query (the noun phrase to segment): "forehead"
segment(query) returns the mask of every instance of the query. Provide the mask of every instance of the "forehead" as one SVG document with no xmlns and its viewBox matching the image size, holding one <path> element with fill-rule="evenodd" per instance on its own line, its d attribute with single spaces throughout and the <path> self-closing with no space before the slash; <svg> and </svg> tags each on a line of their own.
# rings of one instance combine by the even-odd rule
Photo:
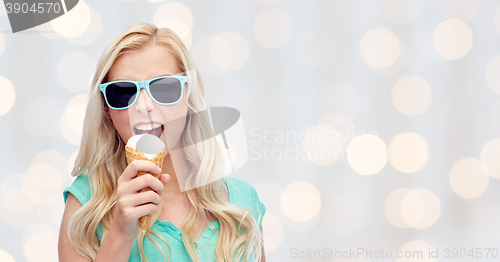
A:
<svg viewBox="0 0 500 262">
<path fill-rule="evenodd" d="M 127 80 L 142 81 L 165 75 L 173 75 L 182 73 L 173 55 L 166 48 L 155 45 L 151 45 L 138 50 L 133 51 L 122 54 L 116 58 L 108 73 L 107 82 L 119 80 Z"/>
</svg>

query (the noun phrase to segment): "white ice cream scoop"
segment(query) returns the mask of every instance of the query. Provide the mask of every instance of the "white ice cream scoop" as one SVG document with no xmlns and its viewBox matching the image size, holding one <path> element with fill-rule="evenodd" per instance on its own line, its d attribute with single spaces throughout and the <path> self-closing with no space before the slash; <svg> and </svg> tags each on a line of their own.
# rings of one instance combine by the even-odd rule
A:
<svg viewBox="0 0 500 262">
<path fill-rule="evenodd" d="M 158 154 L 163 152 L 165 148 L 164 142 L 159 138 L 157 136 L 146 133 L 145 134 L 135 135 L 130 138 L 127 143 L 127 146 L 134 148 L 143 154 L 150 159 L 151 159 Z"/>
</svg>

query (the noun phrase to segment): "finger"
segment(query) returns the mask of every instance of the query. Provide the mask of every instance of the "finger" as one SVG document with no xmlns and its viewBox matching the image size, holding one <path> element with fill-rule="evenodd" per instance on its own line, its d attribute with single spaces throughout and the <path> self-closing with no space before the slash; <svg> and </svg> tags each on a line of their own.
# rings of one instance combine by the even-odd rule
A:
<svg viewBox="0 0 500 262">
<path fill-rule="evenodd" d="M 150 161 L 142 160 L 133 160 L 127 167 L 124 171 L 120 178 L 123 182 L 127 182 L 130 181 L 136 177 L 138 171 L 148 172 L 156 174 L 160 174 L 162 170 L 154 163 Z"/>
<path fill-rule="evenodd" d="M 153 213 L 157 211 L 159 207 L 155 204 L 147 204 L 136 207 L 134 210 L 134 213 L 138 220 L 139 220 L 140 217 Z"/>
<path fill-rule="evenodd" d="M 163 183 L 161 181 L 150 174 L 145 174 L 145 175 L 138 177 L 137 177 L 128 183 L 127 188 L 127 192 L 130 193 L 134 193 L 149 187 L 160 195 L 161 195 L 162 192 L 164 187 Z"/>
<path fill-rule="evenodd" d="M 137 207 L 146 204 L 151 203 L 157 205 L 161 204 L 161 197 L 154 191 L 148 191 L 144 192 L 138 193 L 134 195 L 128 200 L 130 201 L 128 204 L 133 207 Z"/>
<path fill-rule="evenodd" d="M 171 177 L 169 176 L 171 175 L 165 174 L 161 174 L 160 179 L 161 182 L 165 185 L 169 182 Z"/>
</svg>

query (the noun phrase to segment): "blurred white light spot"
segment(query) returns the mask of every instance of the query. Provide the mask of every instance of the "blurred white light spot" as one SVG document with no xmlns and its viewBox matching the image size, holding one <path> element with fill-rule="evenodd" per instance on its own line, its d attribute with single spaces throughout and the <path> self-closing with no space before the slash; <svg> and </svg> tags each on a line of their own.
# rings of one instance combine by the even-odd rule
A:
<svg viewBox="0 0 500 262">
<path fill-rule="evenodd" d="M 317 125 L 309 130 L 306 135 L 303 144 L 305 153 L 309 160 L 319 165 L 326 165 L 331 164 L 338 160 L 342 158 L 343 150 L 343 146 L 342 139 L 339 132 L 331 126 L 327 125 Z"/>
<path fill-rule="evenodd" d="M 81 141 L 81 137 L 83 130 L 83 123 L 86 111 L 86 106 L 88 95 L 86 94 L 82 94 L 76 96 L 72 98 L 68 104 L 64 113 L 60 120 L 60 125 L 63 136 L 66 140 L 75 145 L 79 145 Z"/>
<path fill-rule="evenodd" d="M 327 6 L 332 13 L 332 17 L 336 19 L 339 24 L 344 28 L 348 30 L 352 30 L 357 31 L 366 28 L 372 22 L 375 17 L 375 8 L 374 1 L 370 0 L 341 0 L 337 1 L 325 1 L 325 3 L 332 3 L 333 6 Z"/>
<path fill-rule="evenodd" d="M 0 93 L 3 95 L 0 95 L 0 116 L 2 116 L 8 113 L 14 104 L 16 99 L 14 86 L 10 80 L 5 77 L 1 75 L 0 76 Z M 0 52 L 1 50 L 1 43 L 3 36 L 0 30 Z"/>
<path fill-rule="evenodd" d="M 355 116 L 359 108 L 359 101 L 358 96 L 356 92 L 353 88 L 348 85 L 344 83 L 335 83 L 329 85 L 322 90 L 319 100 L 319 104 L 321 112 L 325 115 L 331 113 L 340 113 L 345 115 L 351 117 Z"/>
<path fill-rule="evenodd" d="M 331 113 L 326 115 L 320 119 L 317 125 L 328 125 L 334 128 L 338 132 L 339 138 L 342 142 L 342 148 L 344 151 L 355 136 L 355 131 L 354 126 L 351 120 L 347 117 L 342 114 L 338 113 Z"/>
<path fill-rule="evenodd" d="M 422 10 L 422 0 L 383 0 L 383 6 L 385 15 L 393 22 L 397 24 L 402 25 L 410 24 L 416 21 L 421 14 Z"/>
<path fill-rule="evenodd" d="M 264 238 L 265 251 L 268 252 L 275 250 L 279 246 L 283 240 L 284 236 L 284 229 L 283 224 L 279 218 L 270 212 L 266 212 L 265 216 L 262 223 Z"/>
<path fill-rule="evenodd" d="M 40 165 L 35 165 L 30 168 L 29 173 L 31 179 L 37 184 L 40 189 L 47 190 L 49 191 L 59 189 L 62 187 L 62 183 L 59 172 L 51 166 L 46 164 L 38 164 Z"/>
<path fill-rule="evenodd" d="M 440 0 L 440 5 L 443 13 L 447 18 L 452 19 L 459 19 L 465 21 L 469 21 L 475 16 L 479 9 L 479 0 Z"/>
<path fill-rule="evenodd" d="M 216 35 L 208 35 L 200 38 L 197 41 L 190 52 L 197 64 L 198 69 L 203 73 L 209 75 L 213 75 L 221 73 L 223 71 L 214 65 L 210 56 L 210 47 L 212 43 L 213 39 L 215 39 Z"/>
<path fill-rule="evenodd" d="M 218 68 L 223 71 L 234 71 L 238 70 L 248 61 L 249 57 L 249 46 L 247 40 L 240 34 L 236 32 L 225 32 L 215 36 L 211 43 L 209 48 L 210 56 L 213 64 Z"/>
<path fill-rule="evenodd" d="M 20 174 L 7 177 L 7 179 L 1 184 L 0 191 L 1 201 L 5 208 L 10 212 L 17 215 L 27 214 L 33 210 L 37 206 L 34 202 L 27 198 L 23 191 L 23 177 L 25 176 Z"/>
<path fill-rule="evenodd" d="M 357 172 L 362 175 L 372 175 L 378 173 L 384 167 L 387 162 L 387 148 L 385 144 L 381 139 L 376 136 L 372 134 L 364 134 L 356 137 L 352 140 L 348 147 L 347 152 L 348 161 L 351 168 Z"/>
<path fill-rule="evenodd" d="M 23 113 L 24 124 L 28 130 L 34 135 L 38 137 L 46 137 L 52 135 L 57 131 L 58 125 L 58 120 L 62 114 L 62 110 L 60 106 L 53 98 L 47 96 L 43 96 L 32 99 L 28 101 Z"/>
<path fill-rule="evenodd" d="M 3 222 L 7 225 L 13 228 L 18 229 L 23 229 L 31 225 L 36 222 L 38 218 L 39 219 L 40 212 L 40 208 L 36 207 L 26 214 L 17 214 L 13 213 L 6 208 L 3 204 L 0 204 L 0 212 L 2 215 Z"/>
<path fill-rule="evenodd" d="M 486 77 L 489 87 L 494 91 L 500 94 L 500 56 L 496 56 L 489 62 L 486 68 Z"/>
<path fill-rule="evenodd" d="M 452 19 L 441 22 L 434 31 L 433 36 L 433 40 L 434 46 L 438 54 L 445 58 L 450 60 L 462 58 L 468 53 L 471 48 L 473 44 L 473 39 L 472 32 L 469 26 L 462 21 L 457 19 Z"/>
<path fill-rule="evenodd" d="M 26 258 L 28 262 L 58 262 L 58 241 L 57 232 L 54 227 L 44 223 L 40 223 L 32 226 L 26 230 L 23 236 L 23 247 Z"/>
<path fill-rule="evenodd" d="M 5 262 L 15 262 L 14 258 L 9 254 L 5 251 L 4 250 L 0 250 L 0 261 Z"/>
<path fill-rule="evenodd" d="M 158 23 L 157 27 L 161 28 L 165 27 L 170 29 L 177 34 L 180 39 L 181 39 L 185 46 L 188 50 L 191 48 L 192 44 L 192 34 L 191 29 L 186 23 L 181 20 L 175 18 L 171 18 L 166 20 L 165 20 Z"/>
<path fill-rule="evenodd" d="M 384 77 L 391 76 L 395 75 L 400 72 L 403 67 L 405 66 L 406 62 L 406 52 L 404 46 L 399 41 L 399 45 L 400 53 L 398 57 L 395 62 L 390 65 L 389 67 L 380 68 L 376 68 L 370 67 L 371 70 L 378 75 Z"/>
<path fill-rule="evenodd" d="M 153 23 L 158 25 L 158 24 L 169 19 L 176 19 L 188 26 L 191 31 L 193 28 L 193 17 L 192 13 L 188 7 L 181 3 L 177 2 L 170 2 L 162 5 L 156 10 L 153 16 Z"/>
<path fill-rule="evenodd" d="M 409 262 L 418 261 L 433 262 L 437 262 L 439 258 L 434 258 L 428 254 L 432 252 L 437 252 L 435 248 L 427 242 L 419 240 L 409 242 L 405 243 L 399 250 L 402 257 L 401 258 L 397 257 L 396 260 L 398 262 Z M 432 253 L 435 254 L 437 253 Z"/>
<path fill-rule="evenodd" d="M 321 199 L 320 194 L 317 188 L 310 184 L 306 182 L 295 182 L 286 187 L 281 197 L 282 210 L 286 216 L 295 221 L 306 221 L 312 219 L 319 211 L 321 207 Z"/>
<path fill-rule="evenodd" d="M 155 12 L 153 16 L 153 23 L 159 27 L 159 28 L 166 27 L 170 29 L 176 33 L 182 41 L 188 50 L 191 48 L 192 44 L 193 16 L 192 13 L 188 7 L 181 3 L 177 2 L 170 2 L 161 5 Z"/>
<path fill-rule="evenodd" d="M 466 158 L 460 160 L 455 163 L 450 172 L 450 183 L 452 188 L 455 193 L 464 198 L 474 198 L 480 196 L 486 189 L 489 183 L 489 178 L 486 167 L 478 160 L 474 158 Z"/>
<path fill-rule="evenodd" d="M 2 220 L 10 227 L 18 229 L 25 228 L 33 223 L 38 218 L 39 210 L 35 202 L 31 201 L 23 192 L 23 181 L 26 176 L 21 174 L 10 176 L 2 183 L 0 189 L 0 214 L 2 214 Z"/>
<path fill-rule="evenodd" d="M 281 206 L 281 201 L 279 197 L 275 197 L 282 195 L 283 189 L 278 185 L 274 183 L 265 183 L 259 185 L 255 187 L 261 201 L 266 206 L 266 210 L 270 212 L 279 217 L 283 216 L 283 212 Z M 267 216 L 267 211 L 264 219 L 264 223 Z"/>
<path fill-rule="evenodd" d="M 102 31 L 102 23 L 100 15 L 97 11 L 90 7 L 88 7 L 90 12 L 90 24 L 84 32 L 80 35 L 76 37 L 68 38 L 69 41 L 78 46 L 88 45 L 94 43 L 97 38 L 98 38 Z"/>
<path fill-rule="evenodd" d="M 429 157 L 429 152 L 427 142 L 421 137 L 417 134 L 410 132 L 405 132 L 407 133 L 402 133 L 395 136 L 390 143 L 388 149 L 390 163 L 398 170 L 404 173 L 409 173 L 416 172 L 423 168 L 427 162 Z"/>
<path fill-rule="evenodd" d="M 90 25 L 91 15 L 89 6 L 82 0 L 80 0 L 76 6 L 71 10 L 65 14 L 51 21 L 50 22 L 53 28 L 57 33 L 63 37 L 68 38 L 78 37 L 84 33 Z"/>
<path fill-rule="evenodd" d="M 335 55 L 335 41 L 332 35 L 327 31 L 321 28 L 313 28 L 303 33 L 299 38 L 297 44 L 297 50 L 299 59 L 306 65 L 314 69 L 322 68 L 325 67 L 331 63 Z"/>
<path fill-rule="evenodd" d="M 23 184 L 22 188 L 25 195 L 29 200 L 37 204 L 41 204 L 41 201 L 46 202 L 50 202 L 48 201 L 44 201 L 46 200 L 41 198 L 43 192 L 44 193 L 43 189 L 42 189 L 38 186 L 37 182 L 33 180 L 30 176 L 26 175 L 23 178 Z"/>
<path fill-rule="evenodd" d="M 481 152 L 481 160 L 482 164 L 486 167 L 489 175 L 494 178 L 500 178 L 500 138 L 496 138 L 496 139 L 489 140 L 484 146 Z"/>
<path fill-rule="evenodd" d="M 39 153 L 34 157 L 29 166 L 43 165 L 41 164 L 49 165 L 55 169 L 56 169 L 60 176 L 58 179 L 60 180 L 62 184 L 66 183 L 69 177 L 67 171 L 67 158 L 59 152 L 55 150 L 47 150 Z"/>
<path fill-rule="evenodd" d="M 394 191 L 386 198 L 384 206 L 385 214 L 388 221 L 394 226 L 401 229 L 408 228 L 410 227 L 403 217 L 402 212 L 402 203 L 405 197 L 408 193 L 412 191 L 411 189 L 407 188 L 402 188 Z"/>
<path fill-rule="evenodd" d="M 423 204 L 423 214 L 416 216 L 420 216 L 420 220 L 416 220 L 411 218 L 406 220 L 412 227 L 419 229 L 427 228 L 432 226 L 437 220 L 441 214 L 441 208 L 439 199 L 434 193 L 427 189 L 417 189 L 412 191 L 412 193 L 418 194 Z M 404 206 L 406 202 L 406 198 L 402 204 Z M 403 207 L 403 212 L 405 212 L 405 207 Z M 405 213 L 402 214 L 406 219 Z"/>
<path fill-rule="evenodd" d="M 385 68 L 390 66 L 396 61 L 400 54 L 400 43 L 398 39 L 394 33 L 385 28 L 376 28 L 372 29 L 365 33 L 360 42 L 360 52 L 363 59 L 370 67 L 375 68 Z"/>
<path fill-rule="evenodd" d="M 152 3 L 157 3 L 167 1 L 165 0 L 147 0 Z"/>
<path fill-rule="evenodd" d="M 357 199 L 353 196 L 349 195 L 342 195 L 332 199 L 325 207 L 324 215 L 324 219 L 329 229 L 333 231 L 337 235 L 341 236 L 345 236 L 350 235 L 360 230 L 364 225 L 366 221 L 366 215 L 364 212 L 364 205 Z"/>
<path fill-rule="evenodd" d="M 432 100 L 432 93 L 431 89 L 429 85 L 426 81 L 421 78 L 417 76 L 408 76 L 400 79 L 395 85 L 392 94 L 393 101 L 396 108 L 402 113 L 409 116 L 414 116 L 419 115 L 425 112 L 430 105 Z"/>
<path fill-rule="evenodd" d="M 252 0 L 253 3 L 260 7 L 266 8 L 270 7 L 275 6 L 282 1 L 280 0 Z"/>
<path fill-rule="evenodd" d="M 67 174 L 67 159 L 60 153 L 54 150 L 46 150 L 48 151 L 43 151 L 37 154 L 31 163 L 30 168 L 23 181 L 23 189 L 27 197 L 32 201 L 38 204 L 49 204 L 56 200 L 63 188 L 63 186 L 70 177 Z"/>
<path fill-rule="evenodd" d="M 293 27 L 292 20 L 288 14 L 281 10 L 276 8 L 270 8 L 262 11 L 258 14 L 253 23 L 253 32 L 256 39 L 259 43 L 265 47 L 270 48 L 278 48 L 284 46 L 288 42 L 291 37 L 293 33 Z"/>
<path fill-rule="evenodd" d="M 90 89 L 93 73 L 96 63 L 90 56 L 82 52 L 73 52 L 65 55 L 60 61 L 57 68 L 58 74 L 58 78 L 61 83 L 64 87 L 70 91 L 75 92 L 86 92 Z"/>
<path fill-rule="evenodd" d="M 22 188 L 18 188 L 14 189 L 6 190 L 6 191 L 3 195 L 2 200 L 2 204 L 11 212 L 15 214 L 26 214 L 30 212 L 35 208 L 35 204 L 26 198 L 26 197 L 23 192 Z"/>
<path fill-rule="evenodd" d="M 413 227 L 423 218 L 425 210 L 424 202 L 422 198 L 419 193 L 413 190 L 406 194 L 402 201 L 401 206 L 401 210 L 403 218 L 407 224 Z"/>
</svg>

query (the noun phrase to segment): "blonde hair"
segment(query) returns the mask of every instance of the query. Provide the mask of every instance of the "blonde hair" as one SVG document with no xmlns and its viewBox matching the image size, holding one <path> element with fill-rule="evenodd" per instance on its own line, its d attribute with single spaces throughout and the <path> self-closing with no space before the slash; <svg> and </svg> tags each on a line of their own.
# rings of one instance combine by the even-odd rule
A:
<svg viewBox="0 0 500 262">
<path fill-rule="evenodd" d="M 110 41 L 100 57 L 91 85 L 85 116 L 80 149 L 71 175 L 77 177 L 87 173 L 92 194 L 90 200 L 73 215 L 68 226 L 68 235 L 78 252 L 89 259 L 94 260 L 100 247 L 94 240 L 96 230 L 100 221 L 103 229 L 103 240 L 113 221 L 116 198 L 117 181 L 127 165 L 125 153 L 125 144 L 119 135 L 110 119 L 105 116 L 107 106 L 98 86 L 106 80 L 107 74 L 116 58 L 123 53 L 136 51 L 148 45 L 156 45 L 164 48 L 172 54 L 181 70 L 188 75 L 188 106 L 193 113 L 204 110 L 204 88 L 201 76 L 194 62 L 180 38 L 170 28 L 157 28 L 154 24 L 142 23 L 127 28 Z M 214 216 L 220 223 L 219 236 L 215 249 L 216 261 L 250 260 L 251 255 L 260 262 L 262 243 L 262 235 L 257 222 L 249 213 L 256 212 L 233 205 L 224 197 L 224 178 L 187 191 L 186 192 L 191 209 L 182 227 L 182 236 L 184 245 L 191 259 L 196 262 L 200 261 L 196 253 L 193 236 L 199 225 L 200 218 Z M 192 170 L 194 181 L 214 181 L 223 168 L 222 156 L 218 147 L 213 143 L 214 139 L 209 139 L 204 142 L 182 149 Z M 195 141 L 206 132 L 208 123 L 201 117 L 187 117 L 186 126 L 180 139 L 183 144 L 193 144 L 186 142 Z M 169 261 L 171 257 L 170 245 L 162 238 L 150 229 L 159 216 L 161 207 L 153 216 L 146 233 L 138 236 L 139 251 L 142 261 L 148 261 L 143 249 L 144 236 L 151 240 L 162 252 L 166 262 L 165 254 L 158 243 L 150 237 L 149 232 L 166 243 L 169 250 Z"/>
</svg>

